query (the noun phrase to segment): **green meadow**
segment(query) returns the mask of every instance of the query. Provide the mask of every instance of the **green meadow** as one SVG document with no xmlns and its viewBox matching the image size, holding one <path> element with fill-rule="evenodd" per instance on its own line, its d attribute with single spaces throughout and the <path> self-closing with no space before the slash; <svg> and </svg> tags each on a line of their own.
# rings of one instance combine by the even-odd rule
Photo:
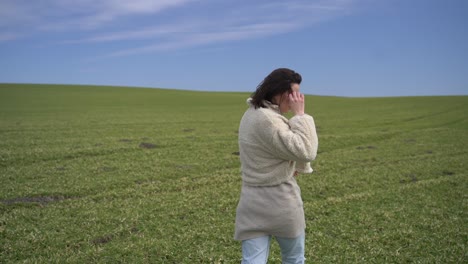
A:
<svg viewBox="0 0 468 264">
<path fill-rule="evenodd" d="M 240 192 L 241 182 L 237 140 L 239 122 L 246 108 L 248 93 L 206 92 L 121 87 L 0 84 L 0 263 L 239 263 L 241 258 L 240 243 L 233 240 L 235 212 Z M 318 157 L 312 164 L 314 174 L 298 175 L 306 216 L 306 257 L 309 263 L 468 263 L 468 96 L 363 98 L 308 96 L 305 109 L 315 118 L 319 139 Z M 280 263 L 279 246 L 273 241 L 269 263 Z"/>
</svg>

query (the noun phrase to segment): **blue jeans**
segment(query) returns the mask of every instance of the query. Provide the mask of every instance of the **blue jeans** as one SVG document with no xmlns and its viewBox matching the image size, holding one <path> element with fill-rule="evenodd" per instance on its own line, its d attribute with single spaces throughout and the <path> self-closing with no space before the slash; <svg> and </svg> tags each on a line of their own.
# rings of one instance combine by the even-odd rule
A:
<svg viewBox="0 0 468 264">
<path fill-rule="evenodd" d="M 242 264 L 266 264 L 268 260 L 271 238 L 271 236 L 265 236 L 256 238 L 242 241 Z M 300 264 L 305 263 L 304 251 L 305 243 L 305 235 L 303 232 L 301 235 L 295 238 L 284 238 L 276 237 L 281 250 L 282 262 L 284 264 Z"/>
</svg>

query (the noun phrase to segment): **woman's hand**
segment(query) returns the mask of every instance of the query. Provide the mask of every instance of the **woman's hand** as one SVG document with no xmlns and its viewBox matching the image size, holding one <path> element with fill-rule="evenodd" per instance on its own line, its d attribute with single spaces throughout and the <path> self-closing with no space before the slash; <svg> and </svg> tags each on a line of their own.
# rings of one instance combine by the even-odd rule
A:
<svg viewBox="0 0 468 264">
<path fill-rule="evenodd" d="M 293 92 L 289 94 L 289 105 L 290 109 L 294 114 L 295 115 L 303 115 L 304 113 L 304 95 L 296 91 L 291 91 Z"/>
</svg>

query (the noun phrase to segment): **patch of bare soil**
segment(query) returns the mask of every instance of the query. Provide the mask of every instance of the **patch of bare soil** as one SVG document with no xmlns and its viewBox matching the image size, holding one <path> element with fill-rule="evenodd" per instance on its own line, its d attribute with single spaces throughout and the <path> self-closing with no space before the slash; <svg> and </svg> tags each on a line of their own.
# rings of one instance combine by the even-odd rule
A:
<svg viewBox="0 0 468 264">
<path fill-rule="evenodd" d="M 18 203 L 38 203 L 42 205 L 45 205 L 51 202 L 54 202 L 63 200 L 67 199 L 67 197 L 61 196 L 39 196 L 35 197 L 20 197 L 11 199 L 1 200 L 1 202 L 8 205 Z"/>
<path fill-rule="evenodd" d="M 442 174 L 445 176 L 450 176 L 456 174 L 454 172 L 446 170 L 442 171 Z"/>
<path fill-rule="evenodd" d="M 97 245 L 101 244 L 105 244 L 109 242 L 113 239 L 113 235 L 109 234 L 110 235 L 107 235 L 93 239 L 92 242 L 92 244 Z"/>
<path fill-rule="evenodd" d="M 106 244 L 115 239 L 118 239 L 122 237 L 126 236 L 130 234 L 136 234 L 140 232 L 140 231 L 137 227 L 133 227 L 129 230 L 125 230 L 115 234 L 109 234 L 95 238 L 90 242 L 95 245 L 99 245 Z"/>
<path fill-rule="evenodd" d="M 365 147 L 367 146 L 359 146 L 355 149 L 363 150 L 361 149 L 367 149 L 365 148 L 370 149 L 376 149 L 377 147 L 371 145 L 369 146 Z"/>
<path fill-rule="evenodd" d="M 418 181 L 417 177 L 413 174 L 408 174 L 406 179 L 402 179 L 401 178 L 400 183 L 406 183 L 413 182 L 413 183 Z"/>
<path fill-rule="evenodd" d="M 144 142 L 140 143 L 139 147 L 141 148 L 150 149 L 157 148 L 158 146 L 152 143 L 151 143 Z"/>
</svg>

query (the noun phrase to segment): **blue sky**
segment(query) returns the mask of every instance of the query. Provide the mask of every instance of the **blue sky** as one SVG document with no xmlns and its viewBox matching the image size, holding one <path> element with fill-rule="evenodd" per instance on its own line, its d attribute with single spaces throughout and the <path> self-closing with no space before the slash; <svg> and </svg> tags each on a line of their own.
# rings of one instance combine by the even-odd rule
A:
<svg viewBox="0 0 468 264">
<path fill-rule="evenodd" d="M 153 87 L 216 91 L 253 91 L 261 80 L 276 67 L 290 67 L 303 75 L 302 91 L 308 94 L 346 96 L 468 95 L 468 0 L 325 0 L 293 1 L 261 0 L 155 0 L 45 0 L 41 1 L 19 0 L 0 0 L 0 83 L 39 83 L 108 85 Z"/>
</svg>

